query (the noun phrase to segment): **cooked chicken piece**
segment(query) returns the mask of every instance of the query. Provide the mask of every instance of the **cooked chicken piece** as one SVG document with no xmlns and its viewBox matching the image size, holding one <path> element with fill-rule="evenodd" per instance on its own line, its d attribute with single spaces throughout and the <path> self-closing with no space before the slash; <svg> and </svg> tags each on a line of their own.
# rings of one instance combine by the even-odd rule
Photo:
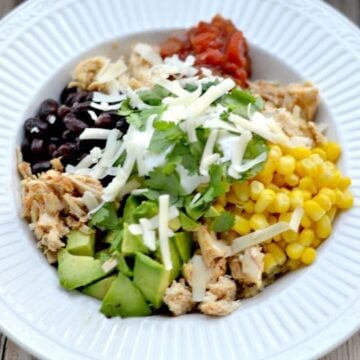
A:
<svg viewBox="0 0 360 360">
<path fill-rule="evenodd" d="M 228 247 L 224 241 L 217 240 L 215 234 L 209 231 L 205 226 L 201 225 L 197 231 L 196 231 L 195 235 L 200 247 L 201 253 L 206 264 L 209 268 L 213 268 L 216 261 L 217 260 L 226 256 L 227 255 Z"/>
<path fill-rule="evenodd" d="M 32 176 L 32 174 L 31 167 L 29 163 L 25 162 L 21 161 L 18 166 L 18 170 L 22 178 L 27 178 Z"/>
<path fill-rule="evenodd" d="M 262 80 L 250 83 L 250 87 L 255 93 L 259 95 L 265 100 L 271 103 L 278 108 L 283 107 L 292 112 L 295 106 L 299 106 L 301 110 L 301 115 L 305 120 L 310 121 L 314 119 L 319 103 L 319 93 L 317 88 L 310 82 L 305 82 L 302 84 L 296 84 L 282 85 L 269 81 Z"/>
<path fill-rule="evenodd" d="M 65 171 L 64 170 L 64 167 L 60 160 L 60 158 L 55 158 L 51 160 L 50 161 L 50 162 L 54 170 L 61 172 Z"/>
<path fill-rule="evenodd" d="M 232 277 L 236 280 L 246 283 L 252 283 L 257 285 L 257 287 L 261 287 L 263 268 L 264 268 L 263 259 L 264 255 L 261 250 L 258 246 L 254 246 L 245 250 L 244 253 L 233 257 L 229 259 L 229 264 L 231 272 Z"/>
<path fill-rule="evenodd" d="M 194 305 L 192 298 L 192 294 L 190 290 L 186 286 L 183 280 L 178 281 L 180 282 L 174 281 L 172 282 L 171 286 L 166 289 L 164 299 L 163 299 L 165 303 L 173 314 L 177 316 L 184 314 L 191 311 Z"/>
<path fill-rule="evenodd" d="M 316 144 L 320 144 L 326 142 L 326 138 L 318 129 L 315 123 L 311 121 L 309 122 L 308 123 L 308 129 L 311 134 L 311 135 L 315 141 Z"/>
<path fill-rule="evenodd" d="M 218 280 L 218 278 L 226 274 L 226 259 L 224 258 L 219 258 L 213 262 L 213 266 L 208 269 L 211 271 L 211 277 L 208 283 L 212 283 Z M 183 265 L 183 275 L 187 283 L 191 286 L 192 286 L 192 278 L 193 266 L 191 262 L 189 262 Z"/>
<path fill-rule="evenodd" d="M 68 176 L 55 170 L 50 170 L 37 176 L 32 176 L 25 172 L 26 177 L 21 181 L 22 189 L 23 216 L 28 219 L 30 223 L 29 227 L 33 231 L 38 242 L 38 246 L 44 253 L 47 257 L 49 262 L 55 262 L 57 253 L 65 245 L 61 239 L 69 233 L 70 229 L 77 229 L 83 226 L 88 219 L 86 206 L 82 201 L 82 194 L 83 190 L 94 191 L 96 196 L 100 196 L 102 192 L 102 186 L 97 180 L 91 179 L 87 179 L 83 176 L 72 175 Z"/>
<path fill-rule="evenodd" d="M 207 315 L 214 316 L 224 316 L 229 314 L 236 310 L 240 305 L 240 301 L 216 300 L 214 301 L 212 300 L 208 301 L 206 301 L 202 302 L 199 306 L 199 310 L 203 313 Z"/>
<path fill-rule="evenodd" d="M 131 75 L 131 83 L 132 87 L 136 89 L 136 88 L 144 86 L 152 86 L 152 75 L 150 70 L 152 66 L 150 63 L 143 58 L 136 52 L 132 51 L 129 58 L 129 68 Z"/>
<path fill-rule="evenodd" d="M 110 61 L 108 58 L 99 56 L 97 57 L 88 58 L 79 62 L 75 69 L 73 76 L 73 81 L 69 85 L 69 87 L 79 87 L 84 90 L 88 90 L 90 86 L 95 79 L 96 76 L 104 66 L 108 64 Z"/>
<path fill-rule="evenodd" d="M 216 282 L 208 285 L 208 291 L 215 296 L 216 296 L 217 300 L 234 300 L 236 296 L 236 290 L 237 292 L 236 283 L 227 276 L 221 276 Z"/>
</svg>

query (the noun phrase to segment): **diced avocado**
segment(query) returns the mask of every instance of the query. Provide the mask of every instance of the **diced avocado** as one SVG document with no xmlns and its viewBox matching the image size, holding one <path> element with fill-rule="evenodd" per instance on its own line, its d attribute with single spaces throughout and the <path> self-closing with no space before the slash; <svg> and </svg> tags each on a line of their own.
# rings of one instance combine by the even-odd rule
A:
<svg viewBox="0 0 360 360">
<path fill-rule="evenodd" d="M 58 270 L 59 278 L 61 285 L 65 288 L 69 290 L 75 289 L 75 288 L 87 285 L 105 276 L 106 274 L 103 270 L 101 261 L 92 257 L 86 256 L 78 256 L 70 254 L 66 249 L 62 249 L 58 254 Z"/>
<path fill-rule="evenodd" d="M 181 271 L 182 266 L 182 262 L 180 256 L 177 251 L 174 238 L 169 238 L 169 246 L 172 265 L 172 269 L 170 271 L 170 282 L 178 277 Z M 158 261 L 162 263 L 163 263 L 162 258 L 161 250 L 159 244 L 157 244 L 157 247 L 155 252 L 155 256 Z"/>
<path fill-rule="evenodd" d="M 177 232 L 179 233 L 175 233 L 174 238 L 175 245 L 182 262 L 186 262 L 191 258 L 194 244 L 191 233 L 187 232 Z"/>
<path fill-rule="evenodd" d="M 148 253 L 148 249 L 144 244 L 141 236 L 139 235 L 134 235 L 129 231 L 127 222 L 124 225 L 124 229 L 123 238 L 121 246 L 121 251 L 125 256 L 130 255 L 135 255 L 136 252 Z"/>
<path fill-rule="evenodd" d="M 102 264 L 111 257 L 111 252 L 109 248 L 101 250 L 97 252 L 96 252 L 94 256 L 95 258 L 100 260 Z"/>
<path fill-rule="evenodd" d="M 112 283 L 116 278 L 116 274 L 112 276 L 108 277 L 98 281 L 95 283 L 87 286 L 82 289 L 82 292 L 87 295 L 96 298 L 100 300 L 102 300 L 109 289 Z"/>
<path fill-rule="evenodd" d="M 147 300 L 151 302 L 153 306 L 157 309 L 162 305 L 162 301 L 164 293 L 170 282 L 170 271 L 166 270 L 164 266 L 158 262 L 143 254 L 137 253 L 135 258 L 134 277 L 134 282 L 138 287 L 144 295 Z"/>
<path fill-rule="evenodd" d="M 200 225 L 184 213 L 182 212 L 180 212 L 180 220 L 182 228 L 187 231 L 196 231 L 198 227 Z"/>
<path fill-rule="evenodd" d="M 123 230 L 121 229 L 115 229 L 117 230 L 112 230 L 108 232 L 103 241 L 108 244 L 110 244 L 112 249 L 115 250 L 120 250 L 123 237 Z"/>
<path fill-rule="evenodd" d="M 172 268 L 170 272 L 170 282 L 171 282 L 179 276 L 181 272 L 182 266 L 182 261 L 180 256 L 177 250 L 174 238 L 170 238 L 169 241 L 170 253 L 172 264 Z"/>
<path fill-rule="evenodd" d="M 151 311 L 142 293 L 131 280 L 121 273 L 119 273 L 111 285 L 103 300 L 100 311 L 108 317 L 119 316 L 123 317 L 138 316 L 146 316 L 151 314 Z"/>
<path fill-rule="evenodd" d="M 89 256 L 94 256 L 95 238 L 95 232 L 91 231 L 87 234 L 76 230 L 72 230 L 69 234 L 67 240 L 67 244 L 66 248 L 72 255 Z"/>
<path fill-rule="evenodd" d="M 126 201 L 125 206 L 123 212 L 123 219 L 125 223 L 135 223 L 134 214 L 135 210 L 139 207 L 140 203 L 140 201 L 138 197 L 134 196 L 129 196 L 127 200 Z"/>
<path fill-rule="evenodd" d="M 178 217 L 175 218 L 169 221 L 169 225 L 170 229 L 174 231 L 178 231 L 181 227 L 181 225 L 180 218 Z"/>
<path fill-rule="evenodd" d="M 126 276 L 131 277 L 133 276 L 133 272 L 126 261 L 125 257 L 121 254 L 120 253 L 117 257 L 118 261 L 117 269 Z"/>
<path fill-rule="evenodd" d="M 208 218 L 220 216 L 221 213 L 213 206 L 210 206 L 210 207 L 206 213 L 205 213 L 204 217 L 207 217 Z"/>
</svg>

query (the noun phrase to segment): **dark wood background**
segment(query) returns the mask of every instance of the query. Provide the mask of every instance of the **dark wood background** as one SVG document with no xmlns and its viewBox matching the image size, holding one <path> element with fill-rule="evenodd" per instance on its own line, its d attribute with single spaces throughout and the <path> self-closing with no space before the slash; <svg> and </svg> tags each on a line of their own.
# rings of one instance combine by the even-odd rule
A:
<svg viewBox="0 0 360 360">
<path fill-rule="evenodd" d="M 360 332 L 359 332 L 341 346 L 320 360 L 360 360 Z M 0 360 L 37 360 L 18 347 L 10 340 L 0 333 Z M 327 0 L 326 2 L 332 5 L 349 18 L 360 27 L 360 0 Z M 6 14 L 16 6 L 23 2 L 23 0 L 0 0 L 0 18 Z M 292 0 L 283 0 L 287 2 Z M 63 359 L 66 360 L 72 360 L 70 359 Z"/>
</svg>

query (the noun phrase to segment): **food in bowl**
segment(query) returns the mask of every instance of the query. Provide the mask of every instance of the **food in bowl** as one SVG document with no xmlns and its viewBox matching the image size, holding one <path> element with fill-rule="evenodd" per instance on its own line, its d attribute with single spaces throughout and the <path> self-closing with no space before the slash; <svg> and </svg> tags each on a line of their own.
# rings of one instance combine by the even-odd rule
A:
<svg viewBox="0 0 360 360">
<path fill-rule="evenodd" d="M 83 293 L 101 300 L 101 312 L 107 316 L 144 316 L 163 311 L 178 315 L 196 311 L 215 316 L 227 315 L 239 307 L 241 299 L 254 296 L 285 273 L 315 262 L 317 247 L 331 235 L 333 222 L 338 212 L 352 207 L 351 180 L 335 166 L 342 150 L 337 143 L 326 138 L 324 125 L 314 123 L 319 100 L 318 90 L 310 83 L 282 85 L 262 80 L 250 81 L 251 65 L 246 38 L 230 21 L 217 16 L 209 23 L 201 22 L 190 30 L 174 33 L 158 47 L 142 43 L 135 44 L 127 59 L 121 58 L 116 61 L 100 56 L 82 60 L 76 67 L 71 80 L 60 96 L 60 102 L 49 98 L 42 103 L 37 115 L 25 121 L 19 169 L 21 175 L 23 214 L 48 262 L 56 265 L 61 285 L 68 290 L 78 289 Z"/>
</svg>

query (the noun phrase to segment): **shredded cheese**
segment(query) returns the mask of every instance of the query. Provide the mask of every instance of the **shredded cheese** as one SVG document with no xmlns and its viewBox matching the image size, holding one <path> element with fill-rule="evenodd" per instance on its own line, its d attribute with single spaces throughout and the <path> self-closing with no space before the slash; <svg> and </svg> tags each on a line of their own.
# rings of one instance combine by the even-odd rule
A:
<svg viewBox="0 0 360 360">
<path fill-rule="evenodd" d="M 209 270 L 206 265 L 201 255 L 194 255 L 191 261 L 193 266 L 192 273 L 192 300 L 195 302 L 201 302 L 205 298 L 206 292 L 206 287 L 210 277 Z"/>
<path fill-rule="evenodd" d="M 106 129 L 94 128 L 87 128 L 83 130 L 79 137 L 80 140 L 106 140 L 108 137 L 111 130 Z"/>
<path fill-rule="evenodd" d="M 148 44 L 142 43 L 137 43 L 133 48 L 133 50 L 145 60 L 152 65 L 162 64 L 162 59 L 159 53 L 155 49 L 155 48 Z"/>
<path fill-rule="evenodd" d="M 212 129 L 208 137 L 207 141 L 205 145 L 201 160 L 200 162 L 199 173 L 204 176 L 208 176 L 209 165 L 210 166 L 212 162 L 216 161 L 220 156 L 219 154 L 213 154 L 214 149 L 214 145 L 215 145 L 218 133 L 218 130 L 214 129 Z M 211 155 L 218 155 L 216 159 Z M 209 160 L 210 157 L 210 162 Z"/>
<path fill-rule="evenodd" d="M 298 232 L 301 221 L 304 214 L 304 209 L 301 207 L 296 207 L 293 213 L 290 221 L 289 224 L 290 229 L 296 232 Z"/>
</svg>

